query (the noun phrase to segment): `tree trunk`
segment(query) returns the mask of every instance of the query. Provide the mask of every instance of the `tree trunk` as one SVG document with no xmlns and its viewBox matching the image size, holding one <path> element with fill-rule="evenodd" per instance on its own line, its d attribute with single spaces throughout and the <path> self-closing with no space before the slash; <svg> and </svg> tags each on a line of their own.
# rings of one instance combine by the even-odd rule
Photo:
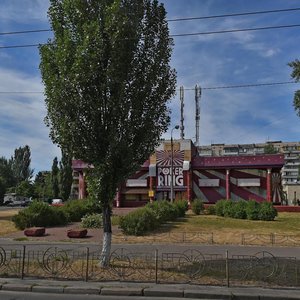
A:
<svg viewBox="0 0 300 300">
<path fill-rule="evenodd" d="M 107 267 L 109 264 L 110 259 L 111 241 L 112 237 L 111 220 L 111 210 L 110 206 L 107 202 L 103 207 L 102 215 L 103 219 L 103 240 L 101 257 L 100 264 L 101 267 Z"/>
</svg>

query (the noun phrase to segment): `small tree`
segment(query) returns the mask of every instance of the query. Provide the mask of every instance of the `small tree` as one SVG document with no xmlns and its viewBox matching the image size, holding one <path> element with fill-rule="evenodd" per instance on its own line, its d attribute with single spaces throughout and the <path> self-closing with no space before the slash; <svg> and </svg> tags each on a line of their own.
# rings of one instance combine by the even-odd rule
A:
<svg viewBox="0 0 300 300">
<path fill-rule="evenodd" d="M 59 177 L 60 185 L 60 194 L 62 198 L 64 201 L 68 200 L 70 196 L 72 183 L 73 181 L 73 177 L 71 164 L 72 160 L 70 155 L 67 154 L 67 152 L 62 150 L 62 156 L 60 164 Z"/>
<path fill-rule="evenodd" d="M 176 76 L 175 71 L 169 67 L 172 47 L 164 7 L 155 0 L 92 0 L 50 0 L 51 5 L 48 12 L 54 37 L 47 44 L 40 47 L 41 62 L 40 67 L 43 81 L 45 85 L 46 104 L 48 112 L 45 123 L 50 127 L 50 136 L 62 149 L 69 148 L 73 156 L 95 166 L 93 174 L 98 181 L 94 190 L 95 196 L 102 205 L 103 227 L 103 244 L 101 266 L 108 265 L 111 242 L 111 206 L 117 187 L 147 159 L 159 142 L 162 133 L 166 131 L 170 122 L 168 102 L 175 92 Z"/>
<path fill-rule="evenodd" d="M 58 198 L 59 196 L 59 174 L 58 161 L 56 156 L 53 160 L 52 169 L 51 177 L 52 189 L 53 196 L 54 198 Z"/>
</svg>

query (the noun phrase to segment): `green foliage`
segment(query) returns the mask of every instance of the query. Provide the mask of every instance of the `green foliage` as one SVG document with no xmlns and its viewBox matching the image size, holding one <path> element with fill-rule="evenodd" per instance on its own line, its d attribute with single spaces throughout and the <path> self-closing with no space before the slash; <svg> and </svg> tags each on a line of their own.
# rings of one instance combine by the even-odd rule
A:
<svg viewBox="0 0 300 300">
<path fill-rule="evenodd" d="M 148 207 L 143 207 L 145 208 L 138 209 L 128 214 L 120 219 L 120 226 L 123 232 L 128 235 L 142 235 L 147 232 L 153 230 L 157 228 L 159 224 L 158 218 L 155 215 L 155 211 Z"/>
<path fill-rule="evenodd" d="M 175 201 L 175 206 L 177 210 L 178 216 L 179 217 L 184 217 L 186 212 L 187 210 L 188 212 L 188 201 L 184 200 L 179 200 Z"/>
<path fill-rule="evenodd" d="M 50 206 L 44 202 L 38 201 L 34 201 L 30 206 L 20 211 L 17 215 L 13 216 L 12 220 L 15 224 L 17 228 L 22 229 L 22 230 L 28 227 L 37 226 L 41 226 L 45 227 L 63 225 L 67 224 L 67 217 L 65 213 L 61 210 L 55 207 Z"/>
<path fill-rule="evenodd" d="M 103 224 L 102 219 L 102 214 L 87 214 L 89 215 L 85 215 L 81 220 L 81 227 L 86 228 L 102 228 Z"/>
<path fill-rule="evenodd" d="M 264 148 L 264 153 L 267 154 L 274 154 L 278 153 L 278 151 L 274 146 L 273 144 L 267 144 Z"/>
<path fill-rule="evenodd" d="M 200 199 L 195 199 L 192 203 L 191 208 L 194 214 L 199 215 L 202 211 L 203 213 L 204 207 L 204 205 L 202 200 Z"/>
<path fill-rule="evenodd" d="M 183 217 L 185 214 L 187 206 L 183 201 L 176 201 L 175 203 L 171 203 L 167 201 L 157 201 L 148 204 L 144 207 L 136 210 L 130 213 L 125 216 L 121 217 L 120 222 L 120 227 L 125 234 L 132 235 L 142 235 L 149 231 L 153 230 L 157 228 L 162 224 L 168 221 L 172 221 L 179 217 Z"/>
<path fill-rule="evenodd" d="M 276 209 L 273 207 L 272 203 L 268 202 L 263 202 L 260 204 L 259 215 L 259 219 L 265 221 L 273 221 L 278 214 Z"/>
<path fill-rule="evenodd" d="M 137 169 L 149 156 L 159 142 L 162 134 L 167 130 L 170 122 L 168 102 L 176 92 L 176 71 L 170 67 L 173 42 L 170 38 L 164 7 L 156 1 L 149 0 L 139 1 L 112 1 L 96 0 L 90 1 L 52 0 L 48 13 L 54 37 L 40 47 L 41 62 L 40 67 L 43 82 L 45 86 L 45 99 L 47 110 L 46 124 L 49 126 L 51 139 L 63 149 L 71 149 L 73 156 L 93 165 L 97 180 L 94 197 L 102 203 L 103 213 L 108 212 L 118 185 Z M 107 221 L 104 231 L 110 233 L 110 225 Z M 105 220 L 110 219 L 105 213 Z"/>
<path fill-rule="evenodd" d="M 300 62 L 297 58 L 296 60 L 289 63 L 288 65 L 293 68 L 293 70 L 291 76 L 293 78 L 298 82 L 299 82 L 300 76 Z M 300 116 L 300 90 L 298 90 L 294 93 L 294 97 L 293 102 L 294 108 L 298 116 Z"/>
<path fill-rule="evenodd" d="M 30 168 L 31 158 L 31 154 L 30 147 L 27 145 L 23 146 L 25 147 L 20 147 L 16 149 L 15 148 L 14 155 L 11 160 L 11 165 L 13 173 L 15 179 L 17 184 L 21 183 L 19 182 L 30 180 L 32 176 L 33 172 L 34 171 Z"/>
<path fill-rule="evenodd" d="M 15 190 L 15 192 L 19 195 L 26 197 L 33 197 L 34 195 L 34 187 L 32 183 L 30 181 L 26 180 L 27 181 L 23 181 L 18 184 Z"/>
<path fill-rule="evenodd" d="M 247 204 L 246 211 L 247 219 L 252 220 L 259 220 L 259 218 L 260 204 L 254 200 L 249 200 Z"/>
<path fill-rule="evenodd" d="M 100 209 L 96 206 L 95 206 L 93 202 L 89 200 L 85 200 L 81 199 L 83 200 L 70 200 L 66 202 L 65 202 L 64 206 L 60 207 L 68 217 L 68 221 L 71 222 L 77 222 L 81 221 L 82 217 L 83 217 L 88 214 L 97 213 L 101 213 L 101 209 Z"/>
<path fill-rule="evenodd" d="M 247 207 L 247 201 L 242 200 L 238 200 L 233 207 L 232 217 L 238 219 L 246 219 L 247 217 L 246 209 Z"/>
<path fill-rule="evenodd" d="M 155 201 L 151 203 L 148 203 L 146 206 L 154 212 L 155 216 L 159 223 L 164 223 L 175 218 L 176 216 L 176 212 L 174 208 L 170 202 L 165 200 L 161 201 Z"/>
<path fill-rule="evenodd" d="M 66 201 L 69 199 L 71 191 L 72 181 L 73 183 L 72 161 L 72 157 L 68 154 L 66 150 L 62 150 L 62 157 L 60 162 L 59 177 L 60 195 L 63 200 Z"/>
<path fill-rule="evenodd" d="M 59 175 L 58 160 L 56 156 L 53 160 L 51 176 L 52 192 L 52 194 L 54 198 L 58 198 L 59 196 Z"/>
<path fill-rule="evenodd" d="M 224 216 L 224 212 L 225 206 L 228 201 L 229 200 L 223 200 L 225 199 L 217 201 L 216 205 L 215 203 L 215 207 L 216 215 L 219 216 Z"/>
<path fill-rule="evenodd" d="M 208 205 L 206 209 L 206 213 L 209 215 L 216 215 L 216 209 L 215 205 Z"/>
<path fill-rule="evenodd" d="M 43 201 L 53 198 L 52 192 L 51 177 L 51 172 L 49 171 L 41 171 L 37 173 L 37 174 L 34 181 L 34 194 L 38 199 L 42 199 Z"/>
</svg>

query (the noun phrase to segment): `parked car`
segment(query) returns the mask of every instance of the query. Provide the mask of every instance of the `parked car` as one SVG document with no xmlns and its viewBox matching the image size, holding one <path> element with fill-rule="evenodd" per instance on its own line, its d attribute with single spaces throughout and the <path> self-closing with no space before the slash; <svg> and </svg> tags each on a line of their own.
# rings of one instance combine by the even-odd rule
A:
<svg viewBox="0 0 300 300">
<path fill-rule="evenodd" d="M 63 204 L 63 200 L 61 199 L 56 198 L 58 199 L 52 199 L 51 204 L 53 206 L 62 206 Z"/>
</svg>

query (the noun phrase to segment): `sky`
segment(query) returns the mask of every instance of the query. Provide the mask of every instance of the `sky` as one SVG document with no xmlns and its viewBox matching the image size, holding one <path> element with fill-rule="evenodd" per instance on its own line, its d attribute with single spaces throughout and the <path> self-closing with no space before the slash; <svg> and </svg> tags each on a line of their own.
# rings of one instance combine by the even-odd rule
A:
<svg viewBox="0 0 300 300">
<path fill-rule="evenodd" d="M 300 141 L 300 119 L 296 114 L 293 107 L 293 94 L 299 88 L 299 83 L 238 88 L 209 89 L 209 88 L 267 84 L 292 81 L 291 74 L 292 70 L 287 64 L 300 57 L 299 47 L 300 27 L 287 28 L 214 34 L 204 34 L 174 37 L 174 46 L 171 64 L 177 71 L 177 95 L 170 101 L 171 117 L 170 129 L 161 137 L 169 139 L 173 127 L 180 123 L 180 110 L 179 87 L 184 86 L 184 132 L 185 138 L 195 140 L 196 133 L 194 85 L 201 86 L 199 145 L 207 145 L 214 143 L 239 144 L 248 143 L 258 143 L 277 140 L 286 141 Z M 51 36 L 51 32 L 24 34 L 2 34 L 10 32 L 51 28 L 47 17 L 48 0 L 0 0 L 0 155 L 8 158 L 13 155 L 14 149 L 28 144 L 31 149 L 32 168 L 37 172 L 43 170 L 50 170 L 54 156 L 60 157 L 60 149 L 53 144 L 49 137 L 49 130 L 43 122 L 46 113 L 41 78 L 39 68 L 40 59 L 37 47 L 1 48 L 1 46 L 23 45 L 45 43 Z M 171 35 L 212 32 L 228 30 L 293 25 L 300 25 L 300 10 L 274 13 L 200 19 L 184 21 L 170 21 L 182 18 L 191 18 L 296 8 L 300 8 L 300 1 L 293 0 L 160 0 L 165 6 Z M 180 130 L 173 130 L 173 139 L 180 138 Z"/>
</svg>

